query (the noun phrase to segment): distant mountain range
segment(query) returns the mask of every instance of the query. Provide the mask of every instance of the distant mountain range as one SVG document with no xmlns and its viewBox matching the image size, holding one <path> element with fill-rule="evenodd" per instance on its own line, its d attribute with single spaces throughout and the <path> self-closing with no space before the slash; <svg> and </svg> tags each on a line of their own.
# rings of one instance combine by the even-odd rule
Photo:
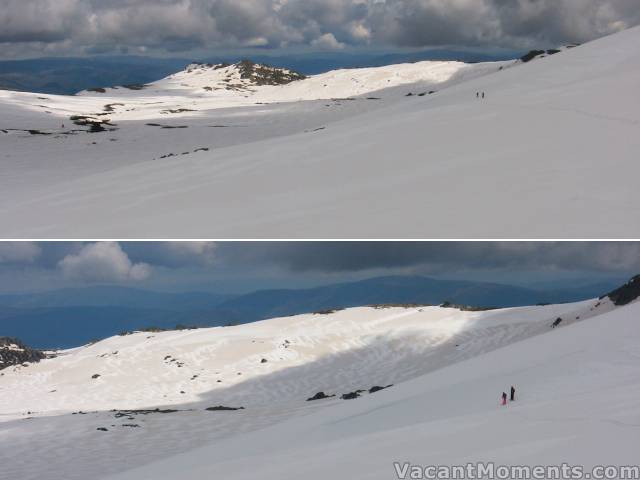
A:
<svg viewBox="0 0 640 480">
<path fill-rule="evenodd" d="M 192 309 L 211 308 L 235 296 L 201 292 L 175 293 L 157 292 L 139 289 L 116 286 L 95 286 L 79 289 L 62 289 L 43 292 L 15 295 L 0 295 L 0 306 L 23 308 L 52 308 L 86 306 L 99 307 L 111 307 L 115 306 L 131 308 L 156 309 L 171 311 L 182 311 Z"/>
<path fill-rule="evenodd" d="M 185 68 L 188 64 L 192 63 L 192 59 L 159 58 L 132 56 L 102 56 L 87 58 L 43 58 L 23 60 L 0 61 L 0 89 L 56 94 L 73 94 L 92 87 L 106 87 L 153 82 Z M 290 69 L 309 75 L 321 73 L 340 68 L 374 67 L 393 64 L 426 60 L 458 60 L 468 62 L 476 62 L 506 60 L 519 57 L 522 52 L 508 52 L 501 54 L 489 55 L 463 51 L 449 50 L 430 50 L 426 51 L 382 54 L 376 53 L 322 53 L 275 56 L 271 55 L 250 55 L 253 61 Z M 202 60 L 211 63 L 236 63 L 244 58 L 238 55 L 222 55 Z"/>
<path fill-rule="evenodd" d="M 0 89 L 55 94 L 73 94 L 91 87 L 147 83 L 159 79 L 184 68 L 190 62 L 182 59 L 162 59 L 127 56 L 117 57 L 73 58 L 48 58 L 8 61 L 0 61 Z"/>
<path fill-rule="evenodd" d="M 217 326 L 246 323 L 268 318 L 340 308 L 378 304 L 425 304 L 438 305 L 446 302 L 477 307 L 509 307 L 547 303 L 559 303 L 577 301 L 600 296 L 619 285 L 616 281 L 594 285 L 545 291 L 492 283 L 444 280 L 415 276 L 389 276 L 306 289 L 264 290 L 237 296 L 201 292 L 179 293 L 162 293 L 121 287 L 105 286 L 76 289 L 65 289 L 39 293 L 0 296 L 0 336 L 16 337 L 37 348 L 68 348 L 123 332 L 152 327 L 173 329 L 176 325 L 195 326 Z"/>
</svg>

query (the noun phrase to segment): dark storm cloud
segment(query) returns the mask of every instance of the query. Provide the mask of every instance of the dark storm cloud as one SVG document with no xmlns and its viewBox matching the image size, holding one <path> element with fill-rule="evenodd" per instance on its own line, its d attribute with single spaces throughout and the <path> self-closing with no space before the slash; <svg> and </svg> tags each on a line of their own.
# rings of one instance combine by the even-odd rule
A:
<svg viewBox="0 0 640 480">
<path fill-rule="evenodd" d="M 269 264 L 296 272 L 342 272 L 424 266 L 439 270 L 446 269 L 503 269 L 508 268 L 527 269 L 590 270 L 595 271 L 624 272 L 640 270 L 640 243 L 594 243 L 494 242 L 342 242 L 331 243 L 299 242 L 293 243 L 223 244 L 219 245 L 219 257 L 238 264 Z"/>
<path fill-rule="evenodd" d="M 418 267 L 437 270 L 448 269 L 487 269 L 584 270 L 611 272 L 625 272 L 640 271 L 640 242 L 219 242 L 121 242 L 109 250 L 133 265 L 140 264 L 177 270 L 186 269 L 247 271 L 273 267 L 294 273 L 310 272 L 333 273 Z M 65 258 L 80 257 L 88 252 L 101 253 L 86 248 L 94 244 L 90 242 L 17 242 L 13 243 L 0 243 L 0 268 L 9 269 L 21 264 L 47 269 L 57 269 Z"/>
<path fill-rule="evenodd" d="M 448 1 L 436 0 L 387 0 L 382 6 L 378 5 L 373 16 L 373 27 L 378 33 L 378 37 L 390 43 L 406 46 L 419 46 L 439 44 L 492 45 L 522 48 L 537 45 L 555 45 L 572 42 L 583 42 L 640 23 L 640 8 L 636 0 L 475 0 L 471 1 L 459 0 Z"/>
<path fill-rule="evenodd" d="M 73 53 L 92 51 L 119 51 L 126 47 L 140 52 L 149 49 L 168 51 L 187 51 L 199 48 L 217 48 L 250 46 L 277 48 L 300 45 L 328 48 L 339 48 L 345 45 L 408 46 L 414 47 L 441 45 L 524 47 L 586 41 L 640 23 L 640 8 L 637 0 L 3 0 L 0 16 L 0 44 L 4 43 L 4 51 L 17 55 L 22 51 Z"/>
<path fill-rule="evenodd" d="M 62 0 L 58 1 L 44 0 L 4 0 L 0 9 L 0 43 L 5 42 L 17 43 L 24 42 L 42 42 L 47 43 L 60 42 L 72 37 L 74 33 L 74 26 L 79 22 L 84 23 L 87 19 L 88 12 L 81 8 L 76 0 Z"/>
<path fill-rule="evenodd" d="M 39 290 L 99 283 L 147 286 L 156 285 L 168 290 L 226 288 L 233 284 L 238 289 L 272 288 L 276 285 L 291 287 L 341 281 L 378 275 L 415 274 L 509 281 L 582 277 L 596 280 L 606 277 L 623 278 L 640 272 L 640 242 L 624 243 L 571 242 L 567 243 L 520 242 L 512 243 L 478 242 L 345 242 L 119 242 L 0 242 L 0 292 Z"/>
<path fill-rule="evenodd" d="M 41 250 L 39 246 L 32 242 L 0 242 L 0 265 L 6 264 L 5 265 L 25 263 L 32 263 L 36 261 L 41 254 Z"/>
</svg>

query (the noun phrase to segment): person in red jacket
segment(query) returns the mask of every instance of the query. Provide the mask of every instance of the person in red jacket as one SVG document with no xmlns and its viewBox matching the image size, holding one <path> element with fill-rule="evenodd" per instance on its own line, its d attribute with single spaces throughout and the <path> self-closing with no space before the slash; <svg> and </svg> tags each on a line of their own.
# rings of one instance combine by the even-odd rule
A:
<svg viewBox="0 0 640 480">
<path fill-rule="evenodd" d="M 506 405 L 507 403 L 507 393 L 505 392 L 503 392 L 502 397 L 502 405 Z"/>
</svg>

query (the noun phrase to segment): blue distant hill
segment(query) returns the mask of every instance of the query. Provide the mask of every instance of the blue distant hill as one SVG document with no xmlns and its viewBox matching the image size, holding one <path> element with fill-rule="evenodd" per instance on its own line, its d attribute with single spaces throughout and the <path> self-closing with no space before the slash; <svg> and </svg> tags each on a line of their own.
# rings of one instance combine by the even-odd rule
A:
<svg viewBox="0 0 640 480">
<path fill-rule="evenodd" d="M 233 298 L 233 295 L 221 295 L 213 293 L 198 292 L 176 293 L 157 292 L 140 289 L 117 286 L 90 286 L 92 287 L 62 289 L 29 294 L 13 295 L 0 295 L 0 305 L 19 308 L 40 307 L 50 308 L 55 307 L 88 306 L 100 307 L 107 306 L 116 306 L 134 308 L 148 308 L 175 311 L 182 311 L 190 309 L 210 308 Z"/>
<path fill-rule="evenodd" d="M 233 296 L 200 292 L 182 293 L 165 293 L 119 287 L 103 286 L 78 289 L 66 289 L 40 293 L 0 296 L 0 336 L 18 337 L 31 346 L 39 348 L 65 348 L 77 346 L 123 332 L 153 327 L 171 329 L 178 325 L 191 326 L 217 326 L 246 323 L 268 318 L 340 308 L 381 304 L 422 304 L 437 305 L 447 302 L 481 308 L 522 306 L 543 303 L 558 303 L 582 300 L 599 296 L 617 286 L 621 281 L 614 281 L 577 288 L 568 288 L 543 291 L 493 283 L 443 280 L 417 276 L 387 276 L 352 282 L 336 284 L 307 289 L 263 290 L 243 295 Z"/>
</svg>

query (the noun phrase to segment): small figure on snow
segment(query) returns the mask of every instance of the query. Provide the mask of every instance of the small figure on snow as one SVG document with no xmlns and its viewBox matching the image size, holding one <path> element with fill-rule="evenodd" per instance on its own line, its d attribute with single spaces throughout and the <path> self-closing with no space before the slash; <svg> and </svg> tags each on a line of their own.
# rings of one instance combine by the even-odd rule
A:
<svg viewBox="0 0 640 480">
<path fill-rule="evenodd" d="M 482 92 L 482 99 L 486 98 L 485 97 L 485 92 Z"/>
<path fill-rule="evenodd" d="M 480 94 L 479 92 L 476 92 L 476 98 L 479 98 Z"/>
<path fill-rule="evenodd" d="M 512 403 L 515 399 L 515 390 L 514 386 L 511 386 L 510 393 L 510 400 Z"/>
<path fill-rule="evenodd" d="M 553 328 L 554 328 L 558 327 L 561 322 L 562 322 L 562 318 L 558 318 L 553 322 L 552 327 Z"/>
<path fill-rule="evenodd" d="M 500 404 L 505 405 L 507 404 L 507 394 L 508 393 L 504 392 L 502 394 L 502 403 Z"/>
</svg>

